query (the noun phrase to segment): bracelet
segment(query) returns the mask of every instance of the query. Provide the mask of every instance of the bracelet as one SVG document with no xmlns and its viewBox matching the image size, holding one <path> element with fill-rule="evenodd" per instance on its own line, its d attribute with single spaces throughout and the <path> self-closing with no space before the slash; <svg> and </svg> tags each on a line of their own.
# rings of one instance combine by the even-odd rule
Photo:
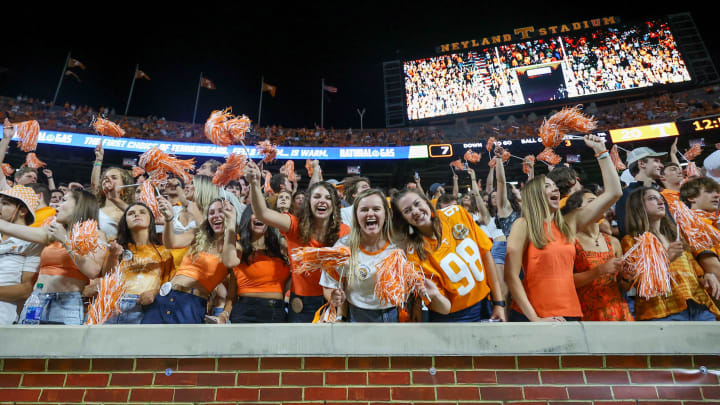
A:
<svg viewBox="0 0 720 405">
<path fill-rule="evenodd" d="M 597 160 L 601 160 L 604 159 L 609 158 L 609 153 L 607 150 L 595 156 Z"/>
<path fill-rule="evenodd" d="M 102 165 L 102 161 L 98 162 L 96 162 L 98 161 L 94 162 L 94 166 L 101 167 Z"/>
<path fill-rule="evenodd" d="M 603 154 L 609 152 L 606 150 L 602 150 L 604 151 L 599 152 L 594 155 L 595 157 L 596 158 L 597 158 Z"/>
<path fill-rule="evenodd" d="M 495 306 L 505 307 L 506 305 L 505 301 L 503 300 L 499 300 L 501 301 L 492 301 L 492 305 Z"/>
</svg>

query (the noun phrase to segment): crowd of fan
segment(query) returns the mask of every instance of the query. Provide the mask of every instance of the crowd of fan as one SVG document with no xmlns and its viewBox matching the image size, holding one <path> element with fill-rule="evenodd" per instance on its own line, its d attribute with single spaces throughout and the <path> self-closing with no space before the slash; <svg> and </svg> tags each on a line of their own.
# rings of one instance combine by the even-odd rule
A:
<svg viewBox="0 0 720 405">
<path fill-rule="evenodd" d="M 506 178 L 502 146 L 495 144 L 494 163 L 482 190 L 472 169 L 460 173 L 462 180 L 455 174 L 451 191 L 437 182 L 424 189 L 419 173 L 403 190 L 373 188 L 373 179 L 357 176 L 325 181 L 319 161 L 311 161 L 307 190 L 300 190 L 291 173 L 263 173 L 254 162 L 248 162 L 243 172 L 221 189 L 212 180 L 222 162 L 206 160 L 188 180 L 173 176 L 148 188 L 139 186 L 151 180 L 118 167 L 104 167 L 102 147 L 96 148 L 90 184 L 54 184 L 52 170 L 43 170 L 47 183 L 39 182 L 37 169 L 18 168 L 10 180 L 0 176 L 0 324 L 26 320 L 23 302 L 31 293 L 42 302 L 42 324 L 82 324 L 88 319 L 109 323 L 152 323 L 356 322 L 599 321 L 672 320 L 714 321 L 720 314 L 716 301 L 720 298 L 720 240 L 711 248 L 698 248 L 667 210 L 683 203 L 700 219 L 716 229 L 720 196 L 720 150 L 705 158 L 703 170 L 682 172 L 675 143 L 667 154 L 641 146 L 627 153 L 628 171 L 619 177 L 602 138 L 588 134 L 584 142 L 594 154 L 602 173 L 601 186 L 580 178 L 570 166 L 556 166 L 546 175 L 536 175 L 531 161 L 525 178 Z M 665 253 L 653 259 L 667 268 L 667 283 L 648 288 L 636 279 L 649 269 L 626 264 L 635 255 L 649 255 L 638 238 L 651 233 Z M 102 280 L 118 272 L 126 288 L 115 312 L 107 320 L 87 309 Z M 87 220 L 97 221 L 101 244 L 81 254 L 76 233 Z M 15 132 L 7 125 L 0 143 L 0 164 Z"/>
</svg>

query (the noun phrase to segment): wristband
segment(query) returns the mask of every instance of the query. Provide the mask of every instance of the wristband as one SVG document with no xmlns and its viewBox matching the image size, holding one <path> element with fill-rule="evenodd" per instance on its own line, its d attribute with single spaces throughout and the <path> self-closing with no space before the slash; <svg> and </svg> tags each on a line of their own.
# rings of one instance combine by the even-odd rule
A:
<svg viewBox="0 0 720 405">
<path fill-rule="evenodd" d="M 506 305 L 505 301 L 503 300 L 499 301 L 492 301 L 492 305 L 495 306 L 499 306 L 504 308 Z"/>
<path fill-rule="evenodd" d="M 102 165 L 102 161 L 98 162 L 96 162 L 98 161 L 94 162 L 94 166 L 101 167 Z"/>
<path fill-rule="evenodd" d="M 597 160 L 601 160 L 604 159 L 609 158 L 609 153 L 607 150 L 599 154 L 596 154 L 595 156 Z"/>
</svg>

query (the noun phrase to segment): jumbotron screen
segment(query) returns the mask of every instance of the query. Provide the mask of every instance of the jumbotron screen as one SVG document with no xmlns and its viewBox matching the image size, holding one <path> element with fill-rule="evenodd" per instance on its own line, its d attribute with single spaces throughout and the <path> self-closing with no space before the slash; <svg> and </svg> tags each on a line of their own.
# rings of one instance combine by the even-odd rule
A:
<svg viewBox="0 0 720 405">
<path fill-rule="evenodd" d="M 634 24 L 626 24 L 604 27 L 568 35 L 554 36 L 414 60 L 403 61 L 407 119 L 416 120 L 539 102 L 544 102 L 659 85 L 665 85 L 690 81 L 691 77 L 667 22 L 661 18 Z"/>
</svg>

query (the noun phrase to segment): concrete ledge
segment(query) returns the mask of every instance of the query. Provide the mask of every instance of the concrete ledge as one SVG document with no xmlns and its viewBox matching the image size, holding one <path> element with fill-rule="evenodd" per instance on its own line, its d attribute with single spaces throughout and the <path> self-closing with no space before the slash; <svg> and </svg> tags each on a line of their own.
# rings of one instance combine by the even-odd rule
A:
<svg viewBox="0 0 720 405">
<path fill-rule="evenodd" d="M 308 324 L 210 325 L 34 326 L 14 326 L 0 327 L 0 358 L 65 358 L 208 357 L 252 357 L 355 356 L 431 356 L 526 355 L 559 354 L 573 355 L 606 354 L 720 354 L 720 323 L 690 322 L 572 322 L 568 323 L 442 324 L 343 324 L 317 325 Z"/>
</svg>

